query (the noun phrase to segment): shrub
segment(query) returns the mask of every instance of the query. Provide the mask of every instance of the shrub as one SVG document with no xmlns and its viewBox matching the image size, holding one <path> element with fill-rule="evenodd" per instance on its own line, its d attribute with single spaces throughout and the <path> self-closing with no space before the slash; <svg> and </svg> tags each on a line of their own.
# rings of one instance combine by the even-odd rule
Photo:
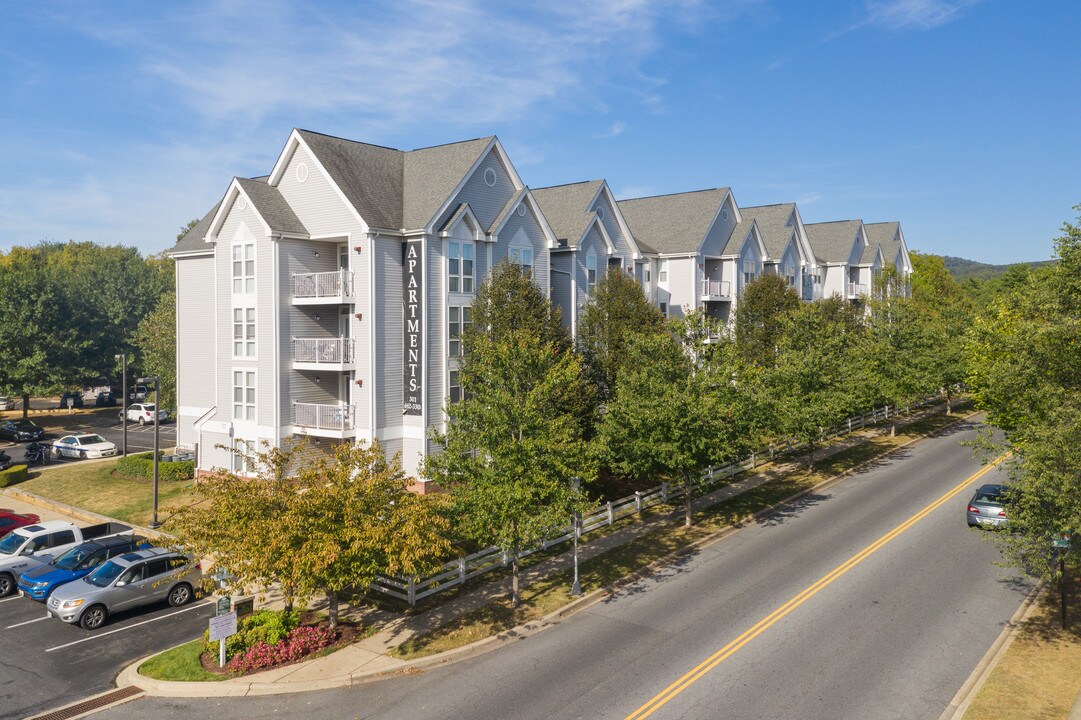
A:
<svg viewBox="0 0 1081 720">
<path fill-rule="evenodd" d="M 245 652 L 250 648 L 260 643 L 275 645 L 282 641 L 295 629 L 299 626 L 299 614 L 295 611 L 290 612 L 269 610 L 261 610 L 238 621 L 238 632 L 226 639 L 226 649 L 227 657 L 232 657 Z M 216 655 L 219 647 L 218 641 L 209 641 L 209 629 L 204 634 L 204 651 Z"/>
<path fill-rule="evenodd" d="M 16 464 L 7 469 L 0 472 L 0 488 L 9 486 L 26 480 L 29 475 L 27 464 Z"/>
<path fill-rule="evenodd" d="M 117 463 L 117 473 L 133 477 L 153 478 L 153 452 L 145 452 L 144 453 L 132 454 L 122 458 Z M 159 479 L 163 481 L 177 481 L 190 479 L 194 478 L 194 461 L 159 462 Z"/>
<path fill-rule="evenodd" d="M 226 664 L 229 670 L 244 673 L 288 662 L 299 660 L 321 649 L 331 645 L 338 639 L 338 633 L 327 626 L 304 626 L 293 629 L 284 640 L 272 645 L 264 642 L 257 643 L 242 654 L 236 656 Z"/>
</svg>

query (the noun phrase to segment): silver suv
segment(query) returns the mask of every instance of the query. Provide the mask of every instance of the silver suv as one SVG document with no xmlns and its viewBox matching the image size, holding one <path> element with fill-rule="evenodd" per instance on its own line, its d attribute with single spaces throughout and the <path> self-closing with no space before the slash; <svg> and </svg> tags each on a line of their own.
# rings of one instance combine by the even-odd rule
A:
<svg viewBox="0 0 1081 720">
<path fill-rule="evenodd" d="M 149 548 L 128 553 L 112 558 L 86 577 L 56 588 L 47 602 L 48 613 L 67 623 L 78 624 L 89 631 L 101 626 L 111 614 L 164 600 L 172 606 L 182 606 L 193 598 L 202 576 L 200 564 L 189 557 L 164 548 Z"/>
</svg>

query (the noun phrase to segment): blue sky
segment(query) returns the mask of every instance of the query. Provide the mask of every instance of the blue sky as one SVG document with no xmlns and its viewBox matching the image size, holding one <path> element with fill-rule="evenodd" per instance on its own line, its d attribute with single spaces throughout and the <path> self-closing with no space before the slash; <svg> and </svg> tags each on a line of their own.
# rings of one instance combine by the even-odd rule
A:
<svg viewBox="0 0 1081 720">
<path fill-rule="evenodd" d="M 152 254 L 173 244 L 178 227 L 212 207 L 233 177 L 268 173 L 293 127 L 408 149 L 497 133 L 526 183 L 534 187 L 604 177 L 620 198 L 730 185 L 740 206 L 796 201 L 806 222 L 856 218 L 901 221 L 911 249 L 995 263 L 1048 259 L 1062 222 L 1077 218 L 1071 207 L 1081 202 L 1081 4 L 1073 0 L 670 0 L 576 0 L 572 2 L 393 0 L 386 2 L 52 2 L 4 3 L 0 33 L 0 129 L 11 169 L 0 177 L 0 249 L 54 239 L 127 244 Z"/>
</svg>

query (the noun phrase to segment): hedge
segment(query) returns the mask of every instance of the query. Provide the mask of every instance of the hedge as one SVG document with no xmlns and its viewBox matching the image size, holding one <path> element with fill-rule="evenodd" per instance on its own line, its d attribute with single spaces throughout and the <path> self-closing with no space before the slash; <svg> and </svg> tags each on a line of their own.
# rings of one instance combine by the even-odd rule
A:
<svg viewBox="0 0 1081 720">
<path fill-rule="evenodd" d="M 126 475 L 133 477 L 153 478 L 153 452 L 144 452 L 130 455 L 120 458 L 117 463 L 117 472 Z M 176 481 L 194 478 L 194 461 L 178 461 L 176 462 L 159 462 L 159 479 L 163 481 Z"/>
<path fill-rule="evenodd" d="M 25 464 L 16 464 L 5 470 L 0 471 L 0 488 L 9 486 L 27 480 L 29 475 L 28 466 Z"/>
</svg>

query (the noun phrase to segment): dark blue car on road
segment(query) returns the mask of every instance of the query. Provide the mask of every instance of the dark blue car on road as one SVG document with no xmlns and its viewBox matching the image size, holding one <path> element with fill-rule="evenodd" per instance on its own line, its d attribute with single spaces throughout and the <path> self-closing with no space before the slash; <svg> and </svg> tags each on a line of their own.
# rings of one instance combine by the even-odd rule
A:
<svg viewBox="0 0 1081 720">
<path fill-rule="evenodd" d="M 144 537 L 134 536 L 116 536 L 97 540 L 93 540 L 76 546 L 50 563 L 33 569 L 22 574 L 18 581 L 18 587 L 24 596 L 44 602 L 55 588 L 88 575 L 97 567 L 109 559 L 132 551 L 152 547 Z"/>
</svg>

